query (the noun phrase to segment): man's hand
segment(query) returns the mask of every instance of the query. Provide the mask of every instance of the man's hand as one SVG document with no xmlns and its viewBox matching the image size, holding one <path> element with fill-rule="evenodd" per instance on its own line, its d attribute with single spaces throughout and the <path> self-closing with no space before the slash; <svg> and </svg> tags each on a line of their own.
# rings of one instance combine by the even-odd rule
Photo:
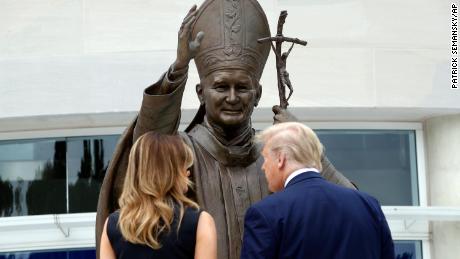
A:
<svg viewBox="0 0 460 259">
<path fill-rule="evenodd" d="M 278 105 L 276 105 L 272 107 L 272 111 L 274 112 L 274 124 L 276 124 L 286 122 L 294 122 L 299 120 L 291 113 L 286 109 L 282 108 Z"/>
<path fill-rule="evenodd" d="M 192 27 L 195 21 L 198 10 L 195 4 L 189 11 L 187 15 L 184 19 L 180 28 L 178 35 L 178 40 L 177 57 L 173 67 L 176 69 L 181 69 L 187 67 L 191 59 L 194 58 L 200 47 L 202 40 L 204 36 L 204 32 L 201 31 L 197 33 L 196 38 L 192 41 Z"/>
</svg>

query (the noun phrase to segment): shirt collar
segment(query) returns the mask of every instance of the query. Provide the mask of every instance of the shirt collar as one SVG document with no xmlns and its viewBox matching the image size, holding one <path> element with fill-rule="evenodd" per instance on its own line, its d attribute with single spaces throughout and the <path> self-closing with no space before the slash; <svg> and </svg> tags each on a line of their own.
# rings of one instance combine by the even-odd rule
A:
<svg viewBox="0 0 460 259">
<path fill-rule="evenodd" d="M 291 173 L 288 177 L 285 182 L 284 187 L 286 187 L 291 180 L 298 175 L 299 175 L 306 172 L 312 171 L 318 173 L 319 173 L 319 170 L 315 168 L 301 168 Z"/>
</svg>

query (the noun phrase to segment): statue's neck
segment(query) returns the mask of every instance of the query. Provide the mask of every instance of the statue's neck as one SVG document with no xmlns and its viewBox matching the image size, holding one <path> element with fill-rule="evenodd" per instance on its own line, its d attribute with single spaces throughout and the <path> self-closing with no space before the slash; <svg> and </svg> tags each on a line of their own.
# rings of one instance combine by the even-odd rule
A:
<svg viewBox="0 0 460 259">
<path fill-rule="evenodd" d="M 208 128 L 211 133 L 223 144 L 227 146 L 242 146 L 247 144 L 252 141 L 253 135 L 253 131 L 250 122 L 238 127 L 222 127 L 211 122 L 205 117 L 203 125 Z"/>
</svg>

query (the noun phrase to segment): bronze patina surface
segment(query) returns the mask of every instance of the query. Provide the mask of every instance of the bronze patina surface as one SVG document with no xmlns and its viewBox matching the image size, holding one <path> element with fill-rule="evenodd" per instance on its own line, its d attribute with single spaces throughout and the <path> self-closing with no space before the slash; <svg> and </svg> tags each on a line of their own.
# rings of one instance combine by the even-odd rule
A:
<svg viewBox="0 0 460 259">
<path fill-rule="evenodd" d="M 271 36 L 266 17 L 258 2 L 254 0 L 207 0 L 198 9 L 194 6 L 188 13 L 181 26 L 178 36 L 178 47 L 176 60 L 157 82 L 145 89 L 139 114 L 122 135 L 105 176 L 99 199 L 96 224 L 97 251 L 104 222 L 108 215 L 118 208 L 117 200 L 120 194 L 127 165 L 129 151 L 134 141 L 147 131 L 155 131 L 165 134 L 180 134 L 194 152 L 195 162 L 191 171 L 191 178 L 195 186 L 189 195 L 195 199 L 201 207 L 213 216 L 216 224 L 218 237 L 218 258 L 239 258 L 240 254 L 245 211 L 251 205 L 269 194 L 264 173 L 261 169 L 263 158 L 260 154 L 261 146 L 254 141 L 255 132 L 251 125 L 251 115 L 261 96 L 262 89 L 259 80 L 271 47 L 268 42 L 261 44 L 257 43 L 257 39 Z M 195 88 L 201 104 L 196 117 L 185 132 L 178 132 L 181 112 L 181 103 L 188 73 L 188 64 L 194 57 L 200 78 L 200 83 Z M 353 188 L 352 184 L 323 157 L 323 176 L 329 180 Z M 286 109 L 275 109 L 275 122 L 282 122 L 291 117 Z"/>
</svg>

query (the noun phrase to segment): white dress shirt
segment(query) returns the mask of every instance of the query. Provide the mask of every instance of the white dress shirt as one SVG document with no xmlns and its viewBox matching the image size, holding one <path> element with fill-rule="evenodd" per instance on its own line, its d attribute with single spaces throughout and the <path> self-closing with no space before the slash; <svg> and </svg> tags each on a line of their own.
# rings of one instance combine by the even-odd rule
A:
<svg viewBox="0 0 460 259">
<path fill-rule="evenodd" d="M 290 180 L 291 180 L 298 175 L 299 175 L 306 172 L 311 171 L 318 173 L 320 173 L 318 169 L 314 168 L 301 168 L 291 173 L 286 180 L 284 186 L 285 187 L 287 186 Z"/>
</svg>

